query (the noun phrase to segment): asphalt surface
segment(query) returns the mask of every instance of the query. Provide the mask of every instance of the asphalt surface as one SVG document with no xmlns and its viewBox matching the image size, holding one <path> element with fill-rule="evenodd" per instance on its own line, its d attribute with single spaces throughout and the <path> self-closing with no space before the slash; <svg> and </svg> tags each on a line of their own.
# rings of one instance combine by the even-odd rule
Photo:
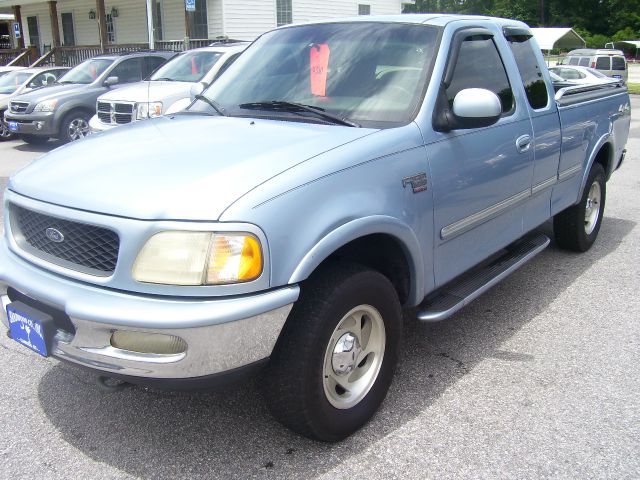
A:
<svg viewBox="0 0 640 480">
<path fill-rule="evenodd" d="M 363 430 L 339 444 L 329 445 L 306 440 L 284 429 L 269 416 L 252 381 L 215 393 L 167 393 L 135 387 L 108 394 L 97 388 L 90 374 L 52 359 L 41 358 L 3 336 L 0 341 L 0 478 L 93 478 L 142 479 L 173 478 L 270 479 L 274 478 L 373 479 L 404 478 L 591 478 L 640 479 L 640 303 L 637 298 L 640 282 L 640 99 L 634 97 L 632 131 L 625 163 L 609 182 L 605 219 L 596 244 L 585 254 L 566 253 L 553 246 L 448 321 L 430 326 L 406 320 L 404 346 L 396 379 L 380 412 Z M 0 143 L 0 165 L 5 175 L 37 154 L 18 142 Z"/>
</svg>

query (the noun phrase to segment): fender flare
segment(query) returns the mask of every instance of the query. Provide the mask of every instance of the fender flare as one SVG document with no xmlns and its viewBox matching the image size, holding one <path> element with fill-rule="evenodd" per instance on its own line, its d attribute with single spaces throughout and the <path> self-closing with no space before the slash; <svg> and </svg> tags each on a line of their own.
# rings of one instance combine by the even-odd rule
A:
<svg viewBox="0 0 640 480">
<path fill-rule="evenodd" d="M 424 261 L 420 244 L 413 230 L 407 225 L 396 218 L 382 215 L 374 215 L 353 220 L 339 226 L 328 233 L 315 244 L 302 259 L 289 278 L 288 284 L 295 284 L 309 277 L 314 270 L 325 260 L 338 249 L 352 241 L 365 236 L 375 234 L 386 234 L 395 238 L 401 246 L 406 256 L 410 274 L 410 290 L 407 303 L 413 305 L 419 304 L 424 295 L 424 288 L 425 274 Z"/>
<path fill-rule="evenodd" d="M 586 167 L 583 172 L 583 176 L 577 199 L 577 203 L 582 198 L 588 177 L 593 164 L 598 154 L 605 144 L 610 143 L 611 135 L 612 133 L 608 132 L 599 138 L 591 152 L 591 153 L 586 163 Z M 605 175 L 608 180 L 610 173 L 608 170 Z M 612 165 L 612 160 L 610 157 L 610 169 Z M 613 153 L 613 145 L 611 145 L 611 149 Z"/>
</svg>

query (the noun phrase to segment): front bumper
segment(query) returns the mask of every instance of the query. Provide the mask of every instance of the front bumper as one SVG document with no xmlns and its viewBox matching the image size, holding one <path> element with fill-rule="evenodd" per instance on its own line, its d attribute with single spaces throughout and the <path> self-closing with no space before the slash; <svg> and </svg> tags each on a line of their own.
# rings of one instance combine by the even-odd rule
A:
<svg viewBox="0 0 640 480">
<path fill-rule="evenodd" d="M 113 129 L 123 125 L 117 124 L 106 124 L 100 121 L 97 115 L 95 115 L 89 120 L 89 125 L 91 133 L 96 133 Z M 128 124 L 123 124 L 126 125 Z"/>
<path fill-rule="evenodd" d="M 252 364 L 269 357 L 293 304 L 298 299 L 299 287 L 290 286 L 257 294 L 219 299 L 170 297 L 134 294 L 88 285 L 47 272 L 26 262 L 8 249 L 5 241 L 0 242 L 0 288 L 3 310 L 0 318 L 7 328 L 6 306 L 10 301 L 7 291 L 11 288 L 58 311 L 69 318 L 76 332 L 58 328 L 49 350 L 54 356 L 106 374 L 154 379 L 184 379 L 208 376 L 228 371 Z M 111 336 L 115 330 L 173 335 L 182 338 L 187 344 L 186 352 L 168 355 L 141 353 L 115 348 L 111 345 Z"/>
<path fill-rule="evenodd" d="M 58 134 L 55 123 L 54 112 L 40 113 L 17 114 L 7 111 L 5 114 L 5 122 L 12 121 L 18 122 L 19 130 L 13 133 L 20 134 L 54 136 Z"/>
</svg>

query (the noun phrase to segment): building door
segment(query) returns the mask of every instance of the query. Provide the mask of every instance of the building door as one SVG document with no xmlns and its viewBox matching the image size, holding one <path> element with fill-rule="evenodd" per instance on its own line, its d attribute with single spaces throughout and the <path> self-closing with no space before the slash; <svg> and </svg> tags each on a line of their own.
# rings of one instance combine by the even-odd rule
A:
<svg viewBox="0 0 640 480">
<path fill-rule="evenodd" d="M 27 19 L 27 23 L 29 34 L 29 42 L 31 46 L 36 46 L 39 50 L 41 46 L 40 43 L 40 37 L 38 25 L 38 21 L 36 16 L 28 16 Z"/>
<path fill-rule="evenodd" d="M 73 14 L 69 12 L 70 13 L 62 13 L 61 18 L 63 38 L 63 46 L 71 46 L 75 45 L 75 38 L 73 20 Z"/>
<path fill-rule="evenodd" d="M 196 11 L 192 12 L 188 12 L 190 35 L 191 38 L 198 39 L 208 39 L 207 9 L 206 0 L 195 0 Z"/>
</svg>

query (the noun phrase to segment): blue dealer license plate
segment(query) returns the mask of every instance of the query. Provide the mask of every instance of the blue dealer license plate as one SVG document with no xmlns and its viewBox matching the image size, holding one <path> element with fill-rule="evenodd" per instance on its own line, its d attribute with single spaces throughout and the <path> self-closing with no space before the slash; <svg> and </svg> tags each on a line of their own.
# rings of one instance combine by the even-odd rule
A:
<svg viewBox="0 0 640 480">
<path fill-rule="evenodd" d="M 49 315 L 37 311 L 17 301 L 7 305 L 7 315 L 10 327 L 10 335 L 13 340 L 29 348 L 43 356 L 48 356 L 47 341 L 52 319 Z"/>
<path fill-rule="evenodd" d="M 15 132 L 19 131 L 19 126 L 18 122 L 12 121 L 8 121 L 7 124 L 9 130 Z"/>
</svg>

